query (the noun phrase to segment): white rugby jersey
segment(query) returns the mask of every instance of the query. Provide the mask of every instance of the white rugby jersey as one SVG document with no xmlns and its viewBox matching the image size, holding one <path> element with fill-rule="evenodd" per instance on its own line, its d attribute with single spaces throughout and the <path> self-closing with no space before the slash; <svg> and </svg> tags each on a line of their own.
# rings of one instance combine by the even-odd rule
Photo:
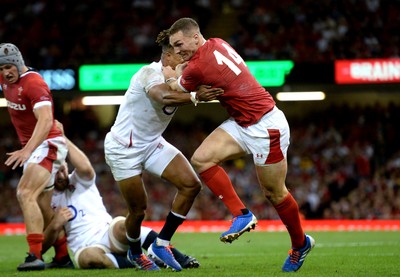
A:
<svg viewBox="0 0 400 277">
<path fill-rule="evenodd" d="M 164 77 L 162 73 L 162 64 L 160 60 L 159 62 L 154 62 L 141 68 L 131 79 L 130 85 L 124 96 L 124 100 L 120 107 L 114 124 L 111 128 L 111 132 L 114 138 L 119 142 L 128 147 L 134 145 L 146 144 L 158 138 L 164 131 L 170 122 L 177 109 L 176 107 L 167 107 L 151 99 L 147 93 L 154 85 L 164 84 Z"/>
<path fill-rule="evenodd" d="M 69 176 L 70 183 L 69 188 L 62 192 L 54 190 L 51 204 L 53 209 L 60 207 L 68 207 L 72 212 L 74 217 L 64 225 L 67 235 L 67 240 L 68 246 L 74 254 L 81 247 L 87 246 L 89 240 L 93 241 L 93 239 L 98 234 L 104 230 L 104 226 L 110 225 L 112 219 L 111 215 L 106 210 L 99 192 L 95 183 L 95 177 L 89 181 L 81 179 L 74 170 Z"/>
</svg>

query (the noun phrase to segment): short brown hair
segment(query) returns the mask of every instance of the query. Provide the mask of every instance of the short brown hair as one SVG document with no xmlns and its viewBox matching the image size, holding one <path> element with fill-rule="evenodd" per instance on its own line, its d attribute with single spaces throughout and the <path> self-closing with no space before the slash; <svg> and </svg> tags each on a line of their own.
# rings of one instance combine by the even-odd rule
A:
<svg viewBox="0 0 400 277">
<path fill-rule="evenodd" d="M 199 26 L 197 22 L 194 19 L 185 17 L 187 18 L 181 18 L 174 22 L 172 26 L 170 27 L 169 32 L 170 35 L 174 34 L 180 31 L 181 31 L 185 34 L 187 34 L 194 30 L 199 31 Z"/>
</svg>

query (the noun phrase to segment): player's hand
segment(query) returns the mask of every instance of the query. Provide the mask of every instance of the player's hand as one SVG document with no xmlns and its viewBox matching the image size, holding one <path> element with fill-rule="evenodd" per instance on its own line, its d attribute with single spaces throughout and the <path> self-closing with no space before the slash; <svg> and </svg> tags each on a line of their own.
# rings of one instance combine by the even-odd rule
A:
<svg viewBox="0 0 400 277">
<path fill-rule="evenodd" d="M 185 62 L 181 64 L 178 64 L 175 69 L 175 76 L 179 77 L 180 76 L 182 75 L 183 70 L 187 67 L 188 63 L 189 62 Z"/>
<path fill-rule="evenodd" d="M 167 80 L 171 78 L 176 78 L 176 74 L 174 69 L 173 69 L 169 66 L 163 66 L 162 68 L 162 72 L 164 76 L 165 80 Z"/>
<path fill-rule="evenodd" d="M 55 120 L 56 126 L 62 133 L 64 135 L 65 135 L 64 130 L 63 124 L 57 120 Z"/>
<path fill-rule="evenodd" d="M 12 168 L 13 170 L 17 168 L 18 166 L 22 167 L 27 160 L 28 160 L 32 153 L 26 149 L 21 149 L 10 153 L 6 153 L 7 156 L 9 156 L 5 162 L 5 165 L 8 166 L 12 166 Z"/>
<path fill-rule="evenodd" d="M 73 214 L 69 208 L 68 207 L 64 207 L 57 210 L 56 211 L 54 220 L 55 220 L 57 224 L 59 224 L 63 225 L 73 218 Z"/>
<path fill-rule="evenodd" d="M 196 99 L 200 101 L 204 101 L 206 102 L 210 101 L 215 100 L 221 95 L 224 93 L 224 90 L 220 88 L 212 88 L 211 86 L 207 85 L 200 85 L 196 91 Z"/>
</svg>

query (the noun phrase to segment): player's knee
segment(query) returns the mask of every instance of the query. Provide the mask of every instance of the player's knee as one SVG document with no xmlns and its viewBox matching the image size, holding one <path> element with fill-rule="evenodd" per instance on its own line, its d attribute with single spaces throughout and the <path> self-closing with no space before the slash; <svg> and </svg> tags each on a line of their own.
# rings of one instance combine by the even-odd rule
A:
<svg viewBox="0 0 400 277">
<path fill-rule="evenodd" d="M 207 157 L 201 154 L 197 154 L 197 153 L 198 152 L 194 153 L 190 160 L 192 165 L 197 173 L 200 173 L 211 167 L 216 165 L 217 164 L 216 160 L 209 157 Z"/>
<path fill-rule="evenodd" d="M 128 216 L 127 215 L 127 220 L 130 221 L 132 220 L 136 222 L 141 221 L 145 218 L 145 210 L 147 209 L 140 209 L 136 210 L 130 210 Z"/>
<path fill-rule="evenodd" d="M 144 212 L 147 208 L 147 197 L 142 198 L 140 197 L 136 198 L 134 198 L 130 199 L 127 203 L 128 203 L 129 212 L 132 214 L 139 214 L 144 213 Z M 134 199 L 136 201 L 131 201 Z"/>
<path fill-rule="evenodd" d="M 287 189 L 269 188 L 264 187 L 263 189 L 265 197 L 273 204 L 275 205 L 281 203 L 288 193 Z"/>
<path fill-rule="evenodd" d="M 202 186 L 201 182 L 197 177 L 193 176 L 193 177 L 188 178 L 178 189 L 180 193 L 189 197 L 192 198 L 196 197 L 201 190 Z"/>
<path fill-rule="evenodd" d="M 194 195 L 197 196 L 200 192 L 202 188 L 202 185 L 200 181 L 199 181 L 193 189 L 193 191 L 192 189 Z"/>
<path fill-rule="evenodd" d="M 16 194 L 16 196 L 20 204 L 22 204 L 34 201 L 36 200 L 33 193 L 30 189 L 24 188 L 18 188 Z"/>
<path fill-rule="evenodd" d="M 105 261 L 106 256 L 102 250 L 94 248 L 95 249 L 87 249 L 81 253 L 78 263 L 79 263 L 79 267 L 83 269 L 99 269 L 106 268 L 108 267 Z"/>
<path fill-rule="evenodd" d="M 102 261 L 96 260 L 84 260 L 84 261 L 79 264 L 81 265 L 79 265 L 81 269 L 101 269 L 106 268 L 106 266 Z"/>
<path fill-rule="evenodd" d="M 196 154 L 195 154 L 191 157 L 190 161 L 192 165 L 197 172 L 199 172 L 199 171 L 202 167 L 203 163 L 201 162 Z"/>
<path fill-rule="evenodd" d="M 193 183 L 193 185 L 191 189 L 191 190 L 197 197 L 197 194 L 201 191 L 202 185 L 201 181 L 197 178 L 196 179 Z"/>
<path fill-rule="evenodd" d="M 93 268 L 92 266 L 97 256 L 98 255 L 94 255 L 92 251 L 88 250 L 84 250 L 80 255 L 78 262 L 80 268 L 85 269 Z"/>
<path fill-rule="evenodd" d="M 195 197 L 198 195 L 201 190 L 202 186 L 200 181 L 195 181 L 197 182 L 193 182 L 190 186 L 186 187 L 184 187 L 185 194 L 189 195 L 194 198 Z"/>
</svg>

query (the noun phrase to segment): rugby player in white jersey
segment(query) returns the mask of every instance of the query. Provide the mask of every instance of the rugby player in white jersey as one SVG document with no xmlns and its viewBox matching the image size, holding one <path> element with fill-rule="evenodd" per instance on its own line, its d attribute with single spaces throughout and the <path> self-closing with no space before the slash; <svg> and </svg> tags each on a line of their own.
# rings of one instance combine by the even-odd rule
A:
<svg viewBox="0 0 400 277">
<path fill-rule="evenodd" d="M 55 212 L 55 216 L 45 230 L 45 236 L 44 251 L 48 249 L 58 237 L 58 233 L 64 229 L 67 236 L 67 243 L 74 256 L 75 264 L 81 269 L 102 268 L 125 268 L 134 266 L 126 259 L 128 247 L 125 225 L 125 218 L 120 216 L 113 219 L 106 209 L 96 185 L 96 177 L 94 168 L 88 158 L 76 145 L 66 138 L 69 150 L 68 159 L 74 168 L 71 174 L 68 173 L 68 167 L 65 162 L 56 176 L 51 204 Z M 185 255 L 174 248 L 172 250 L 182 268 L 191 268 L 200 266 L 195 258 Z M 141 227 L 141 245 L 146 250 L 156 238 L 158 234 L 148 227 Z M 75 267 L 67 255 L 63 261 L 54 260 L 46 265 L 47 268 L 71 268 Z M 59 129 L 63 130 L 62 124 L 57 121 Z"/>
<path fill-rule="evenodd" d="M 169 44 L 168 31 L 162 31 L 158 36 L 156 41 L 162 48 L 161 60 L 141 68 L 132 78 L 123 102 L 120 107 L 114 124 L 105 139 L 105 158 L 128 206 L 129 212 L 126 221 L 127 236 L 129 243 L 128 259 L 138 268 L 144 270 L 160 270 L 156 265 L 149 265 L 147 256 L 143 254 L 140 246 L 141 230 L 140 226 L 144 218 L 147 205 L 147 195 L 142 179 L 142 174 L 144 170 L 173 184 L 178 190 L 172 204 L 172 208 L 167 217 L 164 225 L 155 243 L 151 245 L 150 252 L 162 260 L 170 267 L 177 271 L 182 269 L 175 259 L 170 249 L 170 240 L 177 229 L 184 220 L 201 188 L 201 183 L 189 162 L 182 153 L 163 138 L 162 134 L 170 122 L 178 106 L 188 104 L 213 100 L 224 92 L 220 89 L 204 86 L 193 93 L 184 93 L 171 90 L 164 80 L 162 72 L 162 66 L 169 66 L 173 67 L 182 62 L 181 57 L 175 54 Z"/>
</svg>

